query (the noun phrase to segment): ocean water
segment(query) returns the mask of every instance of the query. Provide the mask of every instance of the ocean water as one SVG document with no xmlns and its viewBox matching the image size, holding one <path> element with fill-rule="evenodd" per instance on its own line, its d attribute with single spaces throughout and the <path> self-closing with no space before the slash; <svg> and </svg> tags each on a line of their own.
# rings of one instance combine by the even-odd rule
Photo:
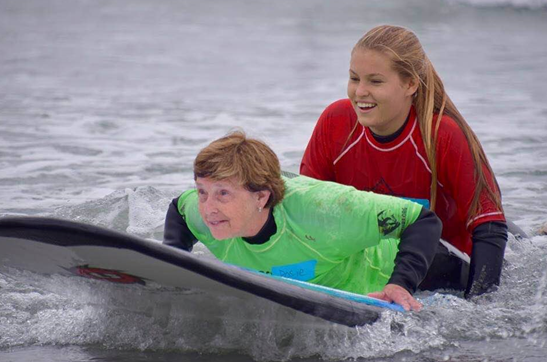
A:
<svg viewBox="0 0 547 362">
<path fill-rule="evenodd" d="M 419 293 L 426 307 L 420 314 L 385 313 L 377 324 L 358 328 L 309 323 L 308 317 L 291 314 L 280 308 L 226 302 L 221 312 L 204 301 L 203 306 L 172 311 L 167 317 L 155 312 L 162 299 L 177 297 L 130 289 L 116 289 L 90 282 L 74 283 L 56 277 L 46 278 L 14 270 L 0 272 L 0 361 L 226 361 L 466 361 L 544 361 L 547 355 L 547 237 L 537 233 L 547 221 L 547 37 L 547 0 L 405 0 L 367 1 L 343 0 L 199 0 L 0 0 L 0 215 L 45 215 L 87 222 L 161 241 L 163 220 L 170 199 L 192 185 L 191 164 L 196 153 L 210 141 L 238 127 L 268 143 L 278 154 L 284 169 L 297 172 L 300 160 L 319 114 L 330 102 L 345 97 L 350 48 L 372 26 L 386 23 L 406 26 L 416 32 L 444 81 L 450 95 L 481 140 L 501 186 L 506 214 L 531 236 L 523 240 L 509 239 L 502 284 L 497 292 L 470 301 L 442 293 Z"/>
</svg>

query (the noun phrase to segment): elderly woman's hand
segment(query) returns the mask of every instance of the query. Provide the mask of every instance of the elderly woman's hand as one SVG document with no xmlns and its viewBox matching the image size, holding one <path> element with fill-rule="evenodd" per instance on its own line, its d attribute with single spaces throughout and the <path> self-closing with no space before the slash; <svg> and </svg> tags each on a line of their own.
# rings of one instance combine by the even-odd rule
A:
<svg viewBox="0 0 547 362">
<path fill-rule="evenodd" d="M 379 299 L 384 300 L 388 302 L 392 302 L 396 303 L 400 305 L 407 311 L 411 310 L 418 311 L 422 310 L 422 304 L 415 299 L 407 290 L 402 287 L 395 284 L 387 284 L 384 289 L 380 292 L 376 292 L 368 294 L 368 296 Z"/>
</svg>

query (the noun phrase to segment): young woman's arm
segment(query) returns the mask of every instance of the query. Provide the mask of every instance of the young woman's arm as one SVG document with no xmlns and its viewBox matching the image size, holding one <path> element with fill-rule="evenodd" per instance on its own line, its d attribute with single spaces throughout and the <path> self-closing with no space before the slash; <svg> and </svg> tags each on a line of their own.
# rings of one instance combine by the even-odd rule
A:
<svg viewBox="0 0 547 362">
<path fill-rule="evenodd" d="M 443 131 L 439 130 L 439 147 L 438 151 L 439 161 L 438 165 L 439 173 L 439 178 L 456 203 L 456 210 L 460 218 L 469 220 L 467 226 L 472 235 L 472 250 L 470 254 L 471 261 L 468 280 L 465 294 L 466 298 L 486 292 L 493 287 L 499 284 L 507 236 L 507 227 L 503 213 L 489 196 L 487 190 L 483 190 L 480 196 L 481 211 L 477 215 L 469 216 L 469 209 L 473 199 L 476 187 L 476 172 L 472 158 L 470 146 L 463 133 L 451 118 L 444 116 L 442 125 Z M 482 170 L 487 180 L 489 187 L 498 192 L 498 187 L 493 174 L 483 165 Z"/>
<path fill-rule="evenodd" d="M 466 298 L 482 294 L 489 291 L 500 283 L 500 278 L 505 249 L 507 238 L 507 224 L 498 220 L 497 222 L 489 222 L 478 225 L 474 230 L 472 235 L 473 245 L 468 282 L 464 297 Z"/>
</svg>

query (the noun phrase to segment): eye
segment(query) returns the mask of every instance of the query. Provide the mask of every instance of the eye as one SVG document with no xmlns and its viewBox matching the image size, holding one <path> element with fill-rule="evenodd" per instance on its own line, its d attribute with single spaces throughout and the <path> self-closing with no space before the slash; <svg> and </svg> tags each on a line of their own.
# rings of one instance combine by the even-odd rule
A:
<svg viewBox="0 0 547 362">
<path fill-rule="evenodd" d="M 350 81 L 355 82 L 359 82 L 359 78 L 354 76 L 350 76 Z"/>
<path fill-rule="evenodd" d="M 197 190 L 198 194 L 198 197 L 201 202 L 205 201 L 207 198 L 207 194 L 203 189 L 199 189 Z"/>
<path fill-rule="evenodd" d="M 370 83 L 375 84 L 380 84 L 384 83 L 382 80 L 374 79 L 370 81 L 372 82 Z"/>
<path fill-rule="evenodd" d="M 230 202 L 233 198 L 234 197 L 232 191 L 227 189 L 221 189 L 216 192 L 216 197 L 219 202 L 224 203 Z"/>
</svg>

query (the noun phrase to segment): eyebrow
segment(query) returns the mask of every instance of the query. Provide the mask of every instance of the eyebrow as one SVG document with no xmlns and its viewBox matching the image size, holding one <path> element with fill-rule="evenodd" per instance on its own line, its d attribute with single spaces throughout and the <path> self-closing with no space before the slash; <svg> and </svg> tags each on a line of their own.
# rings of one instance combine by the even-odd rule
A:
<svg viewBox="0 0 547 362">
<path fill-rule="evenodd" d="M 368 77 L 372 77 L 377 76 L 384 77 L 384 75 L 380 73 L 371 73 L 373 74 L 369 74 L 365 75 Z M 351 69 L 349 69 L 349 72 L 354 74 L 357 75 L 359 75 L 356 72 Z"/>
</svg>

